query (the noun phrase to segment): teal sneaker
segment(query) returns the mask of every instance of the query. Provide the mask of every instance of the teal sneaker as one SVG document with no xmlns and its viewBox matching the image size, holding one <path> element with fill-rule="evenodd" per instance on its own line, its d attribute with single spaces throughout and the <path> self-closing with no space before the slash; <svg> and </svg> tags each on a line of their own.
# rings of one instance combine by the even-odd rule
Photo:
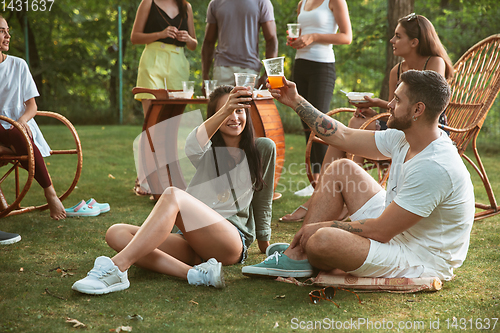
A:
<svg viewBox="0 0 500 333">
<path fill-rule="evenodd" d="M 274 253 L 275 252 L 283 253 L 289 246 L 289 243 L 273 243 L 266 248 L 266 257 L 268 257 Z"/>
<path fill-rule="evenodd" d="M 262 263 L 250 266 L 246 266 L 242 268 L 243 275 L 250 276 L 295 277 L 309 277 L 313 275 L 313 269 L 307 260 L 295 260 L 291 259 L 285 255 L 276 251 L 270 256 L 265 259 Z"/>
</svg>

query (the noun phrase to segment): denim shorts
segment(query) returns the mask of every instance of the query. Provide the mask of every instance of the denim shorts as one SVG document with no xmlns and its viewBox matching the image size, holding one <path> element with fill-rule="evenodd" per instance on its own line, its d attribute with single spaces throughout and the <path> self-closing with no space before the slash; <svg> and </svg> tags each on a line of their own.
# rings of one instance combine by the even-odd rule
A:
<svg viewBox="0 0 500 333">
<path fill-rule="evenodd" d="M 248 256 L 248 248 L 246 244 L 246 238 L 244 234 L 236 227 L 236 230 L 237 228 L 239 234 L 242 241 L 242 252 L 240 258 L 240 264 L 243 264 L 246 260 Z M 183 235 L 182 231 L 178 229 L 177 234 Z M 202 258 L 203 262 L 204 262 L 208 259 Z"/>
</svg>

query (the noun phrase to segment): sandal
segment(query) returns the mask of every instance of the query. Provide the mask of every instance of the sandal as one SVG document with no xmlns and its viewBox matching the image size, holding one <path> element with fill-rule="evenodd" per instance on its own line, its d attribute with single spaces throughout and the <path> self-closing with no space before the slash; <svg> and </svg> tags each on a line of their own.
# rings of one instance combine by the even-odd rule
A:
<svg viewBox="0 0 500 333">
<path fill-rule="evenodd" d="M 138 196 L 147 196 L 151 195 L 151 193 L 143 188 L 142 188 L 140 183 L 139 182 L 138 178 L 136 178 L 135 184 L 133 189 L 134 193 Z"/>
<path fill-rule="evenodd" d="M 280 222 L 302 222 L 305 216 L 298 218 L 292 218 L 291 216 L 295 214 L 301 208 L 305 210 L 307 214 L 308 208 L 302 205 L 301 205 L 291 213 L 284 216 L 280 218 L 279 219 Z"/>
</svg>

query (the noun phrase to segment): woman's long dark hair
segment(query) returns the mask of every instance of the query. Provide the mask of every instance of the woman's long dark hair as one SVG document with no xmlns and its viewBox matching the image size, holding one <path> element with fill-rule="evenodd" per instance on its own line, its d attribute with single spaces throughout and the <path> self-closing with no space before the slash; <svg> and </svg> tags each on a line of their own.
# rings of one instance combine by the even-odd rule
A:
<svg viewBox="0 0 500 333">
<path fill-rule="evenodd" d="M 179 13 L 181 18 L 187 18 L 187 8 L 188 2 L 185 0 L 176 0 L 176 3 L 179 9 Z"/>
<path fill-rule="evenodd" d="M 246 124 L 241 134 L 241 138 L 239 144 L 239 148 L 245 152 L 247 159 L 254 188 L 254 190 L 258 191 L 262 189 L 264 185 L 261 156 L 255 144 L 255 135 L 253 125 L 250 114 L 249 109 L 245 109 L 246 117 Z M 207 109 L 207 119 L 214 115 L 217 110 L 217 104 L 221 97 L 230 94 L 233 88 L 232 86 L 226 85 L 217 88 L 210 94 Z M 211 138 L 213 148 L 214 147 L 225 147 L 226 145 L 224 140 L 219 130 Z M 223 158 L 223 160 L 229 161 L 230 159 Z M 219 156 L 218 163 L 222 160 Z M 231 165 L 226 166 L 231 168 Z"/>
<path fill-rule="evenodd" d="M 419 42 L 417 51 L 419 55 L 426 57 L 435 56 L 441 57 L 445 62 L 446 67 L 445 72 L 445 78 L 449 79 L 453 77 L 454 69 L 450 59 L 435 30 L 435 29 L 431 22 L 425 17 L 421 15 L 411 14 L 399 19 L 398 23 L 405 29 L 406 33 L 410 39 L 417 38 Z"/>
</svg>

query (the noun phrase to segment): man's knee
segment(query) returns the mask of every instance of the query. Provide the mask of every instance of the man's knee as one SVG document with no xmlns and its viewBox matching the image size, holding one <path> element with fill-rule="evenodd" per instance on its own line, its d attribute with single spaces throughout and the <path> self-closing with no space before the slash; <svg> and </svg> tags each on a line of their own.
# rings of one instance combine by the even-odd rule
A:
<svg viewBox="0 0 500 333">
<path fill-rule="evenodd" d="M 335 256 L 337 252 L 336 245 L 338 243 L 336 240 L 339 234 L 342 230 L 335 228 L 330 228 L 326 227 L 317 230 L 309 239 L 305 246 L 305 251 L 309 261 L 315 267 L 322 269 L 327 266 L 331 265 L 331 259 Z"/>
</svg>

